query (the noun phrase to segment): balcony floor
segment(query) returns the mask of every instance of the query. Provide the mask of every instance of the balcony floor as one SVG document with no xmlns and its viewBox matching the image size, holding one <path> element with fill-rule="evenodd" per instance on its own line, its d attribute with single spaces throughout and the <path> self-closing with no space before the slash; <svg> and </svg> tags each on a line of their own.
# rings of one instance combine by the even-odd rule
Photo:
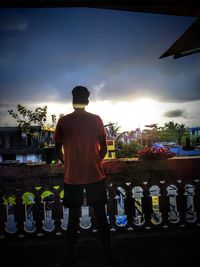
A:
<svg viewBox="0 0 200 267">
<path fill-rule="evenodd" d="M 150 231 L 139 233 L 113 233 L 113 239 L 114 249 L 120 263 L 120 267 L 132 267 L 161 266 L 163 267 L 168 266 L 172 267 L 177 266 L 193 266 L 194 262 L 199 261 L 199 254 L 200 228 L 187 230 L 183 229 L 168 232 L 155 230 L 155 232 Z M 20 238 L 13 240 L 12 238 L 8 240 L 2 239 L 0 241 L 0 249 L 1 253 L 0 266 L 5 267 L 17 266 L 24 267 L 38 267 L 42 266 L 53 267 L 59 267 L 61 263 L 65 260 L 65 249 L 63 237 L 59 236 L 57 237 L 39 237 L 35 239 Z M 79 236 L 77 248 L 77 253 L 78 267 L 107 267 L 103 255 L 103 251 L 97 235 L 86 234 Z"/>
</svg>

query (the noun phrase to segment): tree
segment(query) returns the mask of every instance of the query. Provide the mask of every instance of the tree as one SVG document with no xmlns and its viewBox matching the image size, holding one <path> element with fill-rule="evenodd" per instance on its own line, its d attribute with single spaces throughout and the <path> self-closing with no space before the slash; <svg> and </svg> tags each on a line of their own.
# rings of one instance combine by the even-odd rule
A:
<svg viewBox="0 0 200 267">
<path fill-rule="evenodd" d="M 116 147 L 116 157 L 119 158 L 131 158 L 137 156 L 138 149 L 139 150 L 143 148 L 143 146 L 142 146 L 137 142 L 139 141 L 133 141 L 129 144 L 124 144 L 123 142 L 119 141 L 118 140 Z"/>
<path fill-rule="evenodd" d="M 34 138 L 38 138 L 40 142 L 42 130 L 46 130 L 44 129 L 47 128 L 55 127 L 55 126 L 57 122 L 56 115 L 54 114 L 51 115 L 51 124 L 47 124 L 47 107 L 46 105 L 42 107 L 38 107 L 33 111 L 30 110 L 24 106 L 18 103 L 17 108 L 17 113 L 12 110 L 8 110 L 8 112 L 13 118 L 17 120 L 18 126 L 19 127 L 21 128 L 23 132 L 34 137 Z M 39 127 L 38 131 L 34 131 L 34 127 Z M 63 114 L 60 114 L 59 117 L 63 116 Z"/>
<path fill-rule="evenodd" d="M 120 126 L 117 125 L 119 124 L 110 122 L 106 125 L 104 125 L 107 137 L 107 139 L 112 139 L 117 141 L 119 139 L 120 135 L 119 131 L 120 127 Z"/>
<path fill-rule="evenodd" d="M 159 141 L 160 141 L 162 135 L 161 134 L 161 128 L 160 126 L 159 128 L 157 124 L 151 124 L 149 125 L 145 125 L 146 129 L 143 130 L 142 135 L 142 142 L 144 146 L 151 146 L 154 142 Z"/>
<path fill-rule="evenodd" d="M 165 122 L 164 127 L 158 127 L 158 125 L 156 124 L 146 125 L 147 129 L 144 129 L 142 133 L 142 140 L 144 145 L 146 145 L 151 146 L 154 142 L 171 141 L 177 142 L 180 145 L 184 144 L 183 143 L 184 137 L 185 139 L 189 136 L 189 132 L 188 130 L 185 126 L 184 124 L 179 124 L 172 121 L 170 121 L 166 123 Z"/>
<path fill-rule="evenodd" d="M 183 141 L 183 137 L 184 138 L 186 139 L 189 135 L 188 127 L 187 129 L 184 124 L 181 124 L 175 123 L 172 121 L 169 122 L 164 124 L 164 130 L 167 138 L 171 140 L 168 141 L 174 141 L 178 142 L 179 145 L 182 145 Z"/>
<path fill-rule="evenodd" d="M 38 126 L 42 128 L 44 128 L 45 123 L 47 118 L 47 106 L 42 107 L 38 107 L 34 110 L 36 111 L 32 111 L 26 108 L 26 107 L 19 104 L 17 106 L 17 112 L 15 112 L 12 110 L 8 110 L 8 112 L 13 118 L 17 120 L 18 125 L 22 130 L 24 132 L 28 134 L 32 134 L 32 130 L 33 126 Z"/>
</svg>

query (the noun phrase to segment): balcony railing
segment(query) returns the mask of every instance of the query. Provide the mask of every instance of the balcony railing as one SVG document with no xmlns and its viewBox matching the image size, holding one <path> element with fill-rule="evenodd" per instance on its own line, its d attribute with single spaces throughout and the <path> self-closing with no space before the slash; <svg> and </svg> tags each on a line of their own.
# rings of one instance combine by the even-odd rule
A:
<svg viewBox="0 0 200 267">
<path fill-rule="evenodd" d="M 175 228 L 196 228 L 200 226 L 200 157 L 185 157 L 163 160 L 145 160 L 145 161 L 134 159 L 128 160 L 124 159 L 118 160 L 105 160 L 103 164 L 106 176 L 108 203 L 106 207 L 108 219 L 111 225 L 111 231 L 117 232 L 142 231 L 161 229 L 165 229 L 168 231 Z M 62 165 L 28 165 L 20 164 L 5 166 L 1 164 L 0 169 L 0 238 L 24 236 L 61 235 L 66 231 L 68 222 L 68 209 L 63 207 L 62 203 L 63 195 L 63 181 L 64 169 Z M 88 206 L 85 197 L 84 199 L 80 215 L 80 232 L 96 232 L 96 223 L 92 208 Z"/>
</svg>

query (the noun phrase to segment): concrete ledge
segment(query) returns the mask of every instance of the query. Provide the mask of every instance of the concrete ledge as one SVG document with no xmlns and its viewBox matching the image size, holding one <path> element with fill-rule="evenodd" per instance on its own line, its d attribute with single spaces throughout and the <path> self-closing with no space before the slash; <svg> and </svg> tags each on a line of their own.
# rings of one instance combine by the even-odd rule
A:
<svg viewBox="0 0 200 267">
<path fill-rule="evenodd" d="M 140 233 L 118 234 L 113 234 L 113 240 L 114 250 L 117 258 L 120 263 L 120 267 L 124 267 L 169 266 L 192 266 L 192 263 L 199 260 L 199 245 L 200 231 L 196 229 L 192 229 L 189 231 L 176 231 L 164 232 L 162 231 L 154 233 L 150 232 L 145 234 Z M 20 266 L 37 267 L 43 266 L 54 267 L 59 266 L 65 260 L 66 254 L 65 241 L 64 237 L 53 238 L 29 239 L 27 240 L 21 239 L 13 241 L 7 241 L 6 243 L 0 242 L 1 258 L 0 262 L 2 267 L 13 266 L 19 265 Z M 79 263 L 78 267 L 106 267 L 104 255 L 98 236 L 98 235 L 79 236 L 77 247 L 77 259 Z"/>
</svg>

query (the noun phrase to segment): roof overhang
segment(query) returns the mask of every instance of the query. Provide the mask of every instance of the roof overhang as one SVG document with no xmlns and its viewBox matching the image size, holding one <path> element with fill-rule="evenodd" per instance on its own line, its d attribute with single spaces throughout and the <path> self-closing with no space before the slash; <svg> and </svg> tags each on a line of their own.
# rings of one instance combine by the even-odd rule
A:
<svg viewBox="0 0 200 267">
<path fill-rule="evenodd" d="M 198 18 L 175 42 L 165 53 L 160 56 L 160 58 L 168 57 L 169 56 L 173 56 L 175 59 L 181 57 L 189 55 L 200 52 L 200 18 Z"/>
<path fill-rule="evenodd" d="M 119 10 L 148 13 L 171 15 L 180 16 L 184 16 L 200 18 L 200 4 L 193 0 L 131 0 L 133 1 L 127 0 L 85 0 L 0 0 L 0 8 L 14 8 L 27 7 L 25 8 L 34 7 L 82 7 L 95 8 L 110 9 Z M 200 52 L 200 19 L 197 19 L 191 26 L 188 30 L 186 30 L 180 38 L 165 52 L 159 57 L 162 58 L 170 56 L 174 56 L 174 58 L 178 58 Z"/>
</svg>

